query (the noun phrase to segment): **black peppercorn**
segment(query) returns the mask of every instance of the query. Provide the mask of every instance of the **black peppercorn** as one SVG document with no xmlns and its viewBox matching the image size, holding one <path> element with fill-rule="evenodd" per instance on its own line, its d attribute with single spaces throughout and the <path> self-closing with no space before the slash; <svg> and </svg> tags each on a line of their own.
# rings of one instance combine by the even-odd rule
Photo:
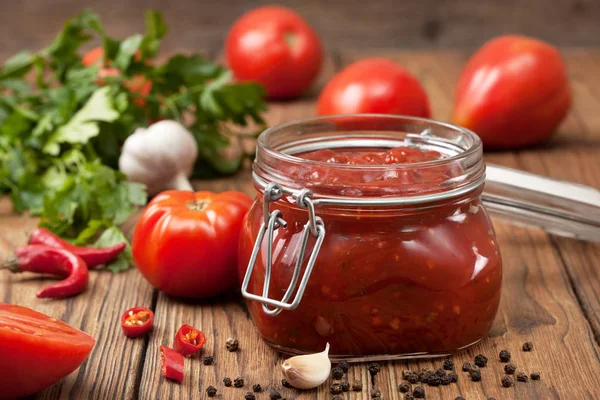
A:
<svg viewBox="0 0 600 400">
<path fill-rule="evenodd" d="M 343 391 L 341 385 L 337 383 L 335 383 L 330 386 L 330 393 L 335 394 L 341 394 Z"/>
<path fill-rule="evenodd" d="M 262 391 L 262 388 L 260 384 L 254 384 L 253 387 L 253 392 L 258 393 Z"/>
<path fill-rule="evenodd" d="M 507 350 L 502 350 L 501 352 L 500 350 L 499 357 L 501 362 L 509 362 L 511 358 L 511 353 Z"/>
<path fill-rule="evenodd" d="M 381 394 L 380 390 L 376 389 L 371 393 L 371 398 L 374 399 L 379 399 L 381 398 Z"/>
<path fill-rule="evenodd" d="M 441 384 L 441 379 L 438 375 L 434 374 L 431 374 L 428 379 L 427 382 L 428 385 L 433 387 L 438 386 Z"/>
<path fill-rule="evenodd" d="M 363 386 L 361 381 L 357 380 L 355 380 L 352 385 L 352 391 L 358 392 L 362 391 Z"/>
<path fill-rule="evenodd" d="M 224 386 L 229 387 L 232 385 L 232 381 L 229 377 L 225 377 L 223 380 Z"/>
<path fill-rule="evenodd" d="M 462 366 L 462 371 L 467 372 L 471 370 L 472 368 L 472 364 L 467 362 L 465 362 Z"/>
<path fill-rule="evenodd" d="M 379 364 L 374 362 L 375 363 L 372 363 L 368 364 L 368 369 L 371 375 L 373 376 L 380 372 L 380 368 Z"/>
<path fill-rule="evenodd" d="M 486 367 L 488 360 L 484 355 L 480 354 L 476 356 L 474 360 L 475 364 L 476 365 L 481 368 Z"/>
<path fill-rule="evenodd" d="M 481 373 L 478 371 L 471 371 L 470 375 L 471 379 L 473 382 L 477 382 L 481 381 Z"/>
<path fill-rule="evenodd" d="M 411 387 L 410 385 L 406 383 L 403 383 L 399 385 L 399 390 L 401 393 L 405 393 L 409 392 Z"/>
<path fill-rule="evenodd" d="M 451 372 L 447 375 L 450 379 L 450 382 L 455 383 L 458 381 L 458 376 L 455 372 Z"/>
<path fill-rule="evenodd" d="M 515 373 L 516 369 L 517 368 L 515 364 L 509 363 L 504 366 L 504 372 L 507 374 L 511 374 L 511 375 Z"/>
<path fill-rule="evenodd" d="M 480 368 L 476 365 L 471 365 L 471 367 L 469 371 L 467 372 L 471 373 L 475 371 L 480 372 Z"/>
<path fill-rule="evenodd" d="M 512 377 L 508 375 L 504 375 L 501 380 L 502 386 L 507 388 L 512 386 L 514 383 L 514 381 Z"/>
<path fill-rule="evenodd" d="M 413 390 L 412 395 L 413 393 L 414 398 L 425 398 L 425 392 L 424 388 L 420 386 L 416 386 Z"/>
<path fill-rule="evenodd" d="M 217 389 L 213 386 L 209 386 L 206 390 L 207 396 L 210 397 L 214 397 L 216 395 L 217 391 Z"/>
<path fill-rule="evenodd" d="M 532 372 L 530 375 L 531 379 L 534 380 L 540 380 L 541 375 L 540 372 Z"/>
<path fill-rule="evenodd" d="M 521 372 L 518 372 L 516 375 L 517 380 L 521 382 L 526 382 L 528 381 L 528 377 L 525 373 Z"/>
<path fill-rule="evenodd" d="M 344 372 L 340 367 L 334 367 L 332 370 L 332 374 L 333 378 L 337 380 L 342 379 Z"/>
<path fill-rule="evenodd" d="M 214 364 L 214 360 L 212 356 L 205 356 L 203 359 L 203 364 L 206 365 L 212 365 Z"/>
<path fill-rule="evenodd" d="M 428 368 L 423 368 L 419 373 L 419 379 L 421 382 L 426 383 L 427 380 L 431 374 L 434 374 L 434 372 L 432 369 Z"/>
<path fill-rule="evenodd" d="M 349 382 L 345 381 L 340 383 L 342 384 L 341 385 L 343 392 L 348 392 L 350 390 L 350 386 Z"/>
<path fill-rule="evenodd" d="M 403 399 L 406 400 L 414 400 L 415 398 L 413 394 L 411 393 L 405 393 Z"/>
<path fill-rule="evenodd" d="M 234 380 L 234 387 L 239 388 L 243 387 L 244 385 L 244 379 L 241 377 L 236 377 Z"/>
<path fill-rule="evenodd" d="M 452 379 L 449 375 L 445 375 L 440 377 L 440 381 L 441 385 L 445 385 L 443 386 L 449 385 L 452 381 Z"/>
<path fill-rule="evenodd" d="M 418 382 L 419 382 L 419 376 L 416 372 L 412 372 L 408 374 L 407 378 L 406 378 L 409 383 L 414 384 Z"/>
<path fill-rule="evenodd" d="M 412 374 L 413 371 L 408 370 L 404 370 L 402 373 L 402 378 L 405 380 L 407 380 L 409 375 Z"/>
<path fill-rule="evenodd" d="M 449 359 L 445 359 L 443 363 L 443 368 L 444 370 L 448 370 L 450 371 L 454 369 L 454 364 L 453 360 Z"/>
<path fill-rule="evenodd" d="M 285 378 L 281 380 L 281 382 L 282 386 L 288 388 L 292 388 L 292 387 L 286 379 Z"/>
<path fill-rule="evenodd" d="M 256 400 L 256 396 L 251 392 L 247 392 L 245 396 L 245 400 Z"/>
<path fill-rule="evenodd" d="M 276 390 L 271 390 L 269 394 L 269 396 L 270 400 L 278 400 L 282 399 L 282 397 L 280 393 Z"/>
<path fill-rule="evenodd" d="M 232 338 L 228 338 L 226 341 L 226 344 L 225 344 L 228 351 L 233 352 L 237 351 L 239 346 L 239 343 L 237 339 Z"/>
<path fill-rule="evenodd" d="M 348 361 L 343 360 L 345 361 L 341 361 L 337 366 L 343 370 L 344 372 L 348 372 L 348 371 L 350 367 Z"/>
<path fill-rule="evenodd" d="M 523 351 L 528 352 L 532 350 L 533 348 L 533 343 L 531 342 L 527 342 L 523 344 Z"/>
<path fill-rule="evenodd" d="M 447 375 L 446 374 L 446 372 L 442 369 L 441 368 L 437 370 L 436 369 L 435 374 L 440 377 Z"/>
</svg>

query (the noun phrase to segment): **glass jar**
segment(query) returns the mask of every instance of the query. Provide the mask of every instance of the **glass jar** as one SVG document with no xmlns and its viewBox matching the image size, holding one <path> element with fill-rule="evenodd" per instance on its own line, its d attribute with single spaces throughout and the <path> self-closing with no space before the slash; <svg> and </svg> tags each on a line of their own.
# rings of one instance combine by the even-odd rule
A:
<svg viewBox="0 0 600 400">
<path fill-rule="evenodd" d="M 489 332 L 497 311 L 501 295 L 502 262 L 493 227 L 481 199 L 485 178 L 481 141 L 475 134 L 457 126 L 419 118 L 376 115 L 355 115 L 317 118 L 284 124 L 268 129 L 259 137 L 253 175 L 258 197 L 243 224 L 239 252 L 239 275 L 249 311 L 259 332 L 269 345 L 283 352 L 297 354 L 321 351 L 329 342 L 331 357 L 355 360 L 408 358 L 446 355 L 478 342 Z"/>
</svg>

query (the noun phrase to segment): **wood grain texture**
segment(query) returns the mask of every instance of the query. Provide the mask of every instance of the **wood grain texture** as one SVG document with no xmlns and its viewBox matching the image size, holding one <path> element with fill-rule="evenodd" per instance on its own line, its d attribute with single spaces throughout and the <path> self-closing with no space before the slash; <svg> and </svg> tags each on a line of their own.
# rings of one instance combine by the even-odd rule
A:
<svg viewBox="0 0 600 400">
<path fill-rule="evenodd" d="M 432 0 L 384 0 L 369 2 L 354 0 L 289 0 L 281 3 L 297 10 L 318 32 L 329 49 L 359 48 L 434 49 L 457 48 L 472 49 L 494 36 L 506 33 L 518 33 L 536 36 L 562 46 L 600 46 L 600 3 L 596 0 L 530 0 L 526 1 Z M 139 32 L 143 27 L 143 10 L 149 8 L 163 11 L 171 31 L 165 42 L 165 47 L 173 51 L 179 50 L 220 49 L 230 26 L 241 14 L 258 5 L 273 3 L 267 0 L 235 0 L 218 2 L 207 0 L 172 0 L 167 2 L 158 0 L 22 0 L 18 1 L 3 1 L 0 14 L 0 34 L 3 39 L 0 49 L 0 55 L 6 57 L 24 48 L 37 49 L 45 47 L 67 18 L 84 9 L 92 9 L 101 15 L 108 31 L 113 35 L 121 37 Z"/>
<path fill-rule="evenodd" d="M 277 388 L 289 399 L 330 399 L 329 382 L 318 390 L 301 392 L 281 388 L 279 366 L 282 358 L 260 340 L 239 296 L 200 302 L 183 302 L 153 291 L 133 269 L 125 274 L 93 273 L 88 290 L 80 296 L 66 301 L 41 301 L 34 298 L 35 291 L 46 281 L 0 273 L 0 299 L 32 307 L 64 320 L 91 333 L 98 339 L 98 344 L 82 369 L 35 397 L 47 399 L 69 398 L 86 399 L 206 399 L 206 387 L 216 385 L 221 399 L 242 399 L 253 383 L 259 383 L 266 389 Z M 479 383 L 472 382 L 460 371 L 458 384 L 436 388 L 426 387 L 427 399 L 444 400 L 461 396 L 467 399 L 600 399 L 600 351 L 598 345 L 600 326 L 600 281 L 597 270 L 600 260 L 600 245 L 550 236 L 538 230 L 519 228 L 494 220 L 504 264 L 504 289 L 500 309 L 489 337 L 475 346 L 453 357 L 457 367 L 482 352 L 490 359 Z M 586 184 L 600 188 L 600 115 L 597 111 L 600 104 L 600 53 L 596 51 L 570 51 L 565 54 L 573 84 L 575 103 L 573 111 L 556 136 L 543 146 L 523 151 L 485 154 L 487 161 Z M 377 52 L 397 60 L 421 78 L 430 96 L 434 117 L 445 121 L 450 113 L 454 83 L 466 58 L 465 52 L 398 52 L 392 50 Z M 176 329 L 183 323 L 194 325 L 206 332 L 207 342 L 201 355 L 186 360 L 186 379 L 181 385 L 166 381 L 159 374 L 159 350 L 160 344 L 171 345 Z M 137 304 L 155 307 L 157 327 L 147 340 L 126 340 L 121 333 L 116 319 L 124 309 Z M 439 368 L 441 359 L 415 362 L 384 362 L 375 383 L 385 399 L 402 399 L 397 387 L 404 369 Z M 0 205 L 0 251 L 3 256 L 26 239 L 25 232 L 33 228 L 36 220 L 13 216 L 5 199 Z M 507 389 L 501 387 L 502 367 L 496 356 L 501 349 L 509 349 L 519 370 L 542 372 L 542 381 L 521 383 Z M 314 92 L 297 102 L 273 104 L 267 118 L 269 124 L 314 115 Z M 236 176 L 216 181 L 200 181 L 193 183 L 197 189 L 221 191 L 234 189 L 253 194 L 250 172 L 246 170 Z M 343 399 L 370 399 L 369 376 L 365 365 L 352 365 L 348 380 L 359 379 L 366 385 L 362 393 L 344 394 Z M 375 53 L 344 52 L 329 59 L 321 81 L 352 60 Z M 246 386 L 241 389 L 223 387 L 222 379 L 226 377 L 245 377 Z M 230 336 L 240 339 L 240 352 L 228 353 L 223 343 Z M 204 366 L 200 358 L 205 355 L 214 355 L 216 365 Z M 536 348 L 530 353 L 521 352 L 521 344 L 531 340 Z M 268 399 L 264 393 L 257 398 Z"/>
</svg>

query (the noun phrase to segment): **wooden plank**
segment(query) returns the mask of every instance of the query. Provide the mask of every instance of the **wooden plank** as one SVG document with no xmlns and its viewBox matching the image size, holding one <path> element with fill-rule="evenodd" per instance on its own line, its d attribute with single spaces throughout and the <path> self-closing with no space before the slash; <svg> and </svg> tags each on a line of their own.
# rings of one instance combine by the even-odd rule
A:
<svg viewBox="0 0 600 400">
<path fill-rule="evenodd" d="M 477 0 L 442 1 L 438 0 L 405 1 L 385 0 L 375 2 L 351 1 L 290 0 L 284 3 L 302 14 L 317 30 L 328 48 L 359 48 L 434 49 L 478 47 L 483 41 L 500 34 L 517 33 L 537 36 L 563 46 L 598 46 L 600 42 L 600 29 L 597 22 L 600 18 L 600 4 L 595 0 L 553 0 L 550 6 L 546 0 L 484 2 Z M 3 2 L 0 17 L 0 35 L 4 38 L 0 52 L 6 57 L 25 48 L 38 49 L 47 45 L 50 39 L 61 27 L 65 20 L 83 9 L 92 9 L 100 14 L 108 32 L 116 36 L 123 37 L 143 30 L 143 9 L 148 8 L 162 10 L 170 27 L 170 34 L 165 40 L 165 47 L 171 50 L 221 47 L 230 26 L 242 13 L 267 1 L 241 0 L 222 2 L 203 0 L 171 0 L 167 7 L 163 1 L 126 2 L 115 0 L 63 0 L 52 2 L 41 0 L 25 0 L 16 2 Z"/>
<path fill-rule="evenodd" d="M 147 343 L 144 339 L 132 340 L 125 338 L 120 329 L 120 316 L 127 308 L 139 305 L 152 307 L 152 289 L 136 270 L 132 269 L 119 275 L 108 271 L 95 271 L 90 273 L 89 285 L 85 292 L 75 297 L 64 300 L 37 299 L 34 294 L 51 281 L 33 274 L 12 275 L 5 271 L 0 271 L 0 301 L 29 307 L 64 321 L 88 333 L 96 339 L 96 345 L 89 357 L 79 369 L 55 385 L 41 392 L 35 397 L 41 399 L 82 398 L 83 394 L 93 399 L 123 398 L 132 399 L 137 397 L 136 392 Z M 0 260 L 4 260 L 15 247 L 26 243 L 27 233 L 34 229 L 37 223 L 36 219 L 14 215 L 7 197 L 0 200 Z M 36 366 L 35 368 L 51 368 L 51 366 Z"/>
</svg>

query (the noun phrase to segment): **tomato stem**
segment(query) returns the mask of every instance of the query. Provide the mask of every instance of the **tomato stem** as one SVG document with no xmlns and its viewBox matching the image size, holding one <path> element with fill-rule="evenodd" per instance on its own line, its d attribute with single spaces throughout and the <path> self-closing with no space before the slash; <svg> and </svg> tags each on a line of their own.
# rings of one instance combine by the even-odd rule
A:
<svg viewBox="0 0 600 400">
<path fill-rule="evenodd" d="M 296 34 L 290 31 L 288 31 L 284 33 L 284 39 L 286 43 L 287 43 L 289 47 L 295 47 L 297 40 Z"/>
<path fill-rule="evenodd" d="M 0 270 L 2 269 L 6 269 L 14 273 L 22 272 L 19 265 L 17 261 L 17 257 L 16 257 L 12 254 L 8 259 L 1 264 L 0 265 Z"/>
<path fill-rule="evenodd" d="M 203 211 L 210 204 L 210 200 L 192 200 L 187 203 L 188 208 L 192 210 L 201 211 Z"/>
</svg>

